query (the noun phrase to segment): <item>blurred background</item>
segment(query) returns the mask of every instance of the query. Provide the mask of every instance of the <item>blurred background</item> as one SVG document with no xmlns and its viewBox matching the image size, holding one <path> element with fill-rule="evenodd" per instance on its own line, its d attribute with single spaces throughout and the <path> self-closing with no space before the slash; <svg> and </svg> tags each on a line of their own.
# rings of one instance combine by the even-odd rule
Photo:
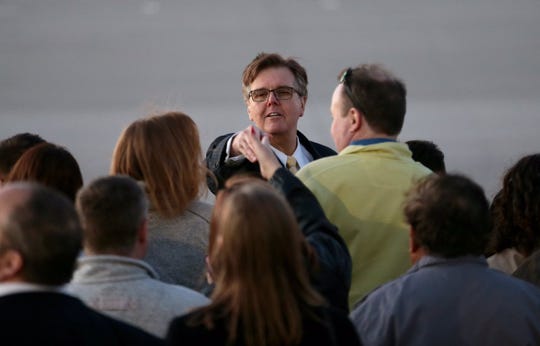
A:
<svg viewBox="0 0 540 346">
<path fill-rule="evenodd" d="M 129 123 L 153 111 L 177 109 L 188 113 L 199 125 L 203 151 L 217 135 L 247 127 L 248 119 L 241 95 L 241 73 L 246 64 L 260 51 L 275 52 L 298 58 L 307 70 L 309 78 L 309 100 L 299 128 L 313 140 L 335 147 L 329 134 L 330 118 L 329 105 L 337 74 L 344 67 L 376 62 L 382 63 L 405 81 L 408 89 L 408 109 L 401 140 L 428 139 L 438 144 L 445 153 L 448 171 L 465 173 L 484 186 L 489 198 L 499 189 L 501 174 L 521 156 L 540 151 L 540 0 L 409 1 L 299 0 L 150 1 L 146 0 L 0 0 L 0 139 L 21 132 L 35 132 L 48 140 L 67 147 L 79 161 L 86 182 L 108 172 L 112 150 L 120 133 Z"/>
</svg>

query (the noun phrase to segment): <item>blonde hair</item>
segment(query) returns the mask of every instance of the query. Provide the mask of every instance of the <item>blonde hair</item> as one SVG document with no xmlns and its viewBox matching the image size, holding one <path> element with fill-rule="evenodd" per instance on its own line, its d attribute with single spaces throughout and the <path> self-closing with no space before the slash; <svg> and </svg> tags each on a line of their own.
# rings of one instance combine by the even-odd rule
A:
<svg viewBox="0 0 540 346">
<path fill-rule="evenodd" d="M 111 164 L 110 173 L 127 175 L 139 181 L 144 181 L 146 191 L 151 204 L 151 208 L 164 217 L 173 217 L 182 213 L 191 201 L 200 196 L 205 180 L 207 170 L 202 161 L 202 154 L 197 126 L 189 116 L 180 112 L 170 112 L 152 116 L 135 121 L 123 131 L 115 147 Z"/>
<path fill-rule="evenodd" d="M 192 323 L 203 323 L 211 329 L 214 321 L 225 316 L 226 328 L 229 332 L 229 343 L 233 344 L 243 339 L 245 345 L 294 345 L 300 342 L 303 334 L 302 317 L 311 313 L 312 307 L 322 305 L 323 298 L 311 287 L 304 257 L 308 246 L 297 224 L 295 217 L 286 200 L 282 197 L 268 184 L 255 178 L 230 179 L 226 187 L 218 193 L 210 227 L 209 257 L 215 283 L 215 288 L 211 298 L 212 302 L 209 306 L 201 308 Z"/>
</svg>

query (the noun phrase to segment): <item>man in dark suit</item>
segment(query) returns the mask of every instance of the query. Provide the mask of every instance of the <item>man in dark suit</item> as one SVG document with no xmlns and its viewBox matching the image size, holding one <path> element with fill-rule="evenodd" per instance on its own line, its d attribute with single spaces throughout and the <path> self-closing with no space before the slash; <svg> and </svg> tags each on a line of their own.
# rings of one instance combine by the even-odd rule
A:
<svg viewBox="0 0 540 346">
<path fill-rule="evenodd" d="M 297 130 L 298 119 L 303 116 L 308 93 L 307 88 L 308 81 L 305 69 L 295 60 L 291 58 L 284 58 L 278 54 L 260 53 L 244 70 L 242 80 L 243 86 L 242 90 L 250 120 L 255 124 L 257 131 L 268 136 L 272 149 L 282 164 L 294 173 L 308 163 L 319 158 L 334 155 L 335 151 L 323 145 L 311 141 Z M 248 135 L 252 128 L 248 126 L 245 130 L 220 136 L 212 142 L 206 154 L 206 163 L 217 179 L 208 178 L 208 185 L 213 194 L 223 187 L 225 181 L 232 175 L 242 173 L 259 175 L 259 166 L 254 155 L 248 144 Z"/>
<path fill-rule="evenodd" d="M 76 260 L 81 248 L 81 228 L 73 205 L 67 198 L 48 188 L 34 184 L 17 183 L 4 186 L 0 192 L 0 341 L 1 345 L 158 345 L 162 345 L 162 341 L 132 326 L 105 316 L 88 308 L 78 299 L 63 292 L 62 286 L 70 280 Z"/>
</svg>

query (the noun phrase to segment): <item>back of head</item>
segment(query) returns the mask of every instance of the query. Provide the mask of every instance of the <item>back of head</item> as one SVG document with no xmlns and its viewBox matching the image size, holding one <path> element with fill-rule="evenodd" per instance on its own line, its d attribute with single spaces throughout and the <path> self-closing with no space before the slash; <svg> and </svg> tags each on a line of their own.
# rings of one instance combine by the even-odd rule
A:
<svg viewBox="0 0 540 346">
<path fill-rule="evenodd" d="M 436 144 L 430 141 L 424 140 L 411 140 L 406 142 L 409 148 L 412 153 L 412 159 L 420 163 L 434 172 L 438 174 L 442 174 L 446 173 L 446 169 L 444 159 L 444 154 Z"/>
<path fill-rule="evenodd" d="M 134 246 L 138 231 L 145 220 L 148 206 L 144 191 L 138 185 L 136 181 L 126 176 L 110 176 L 97 179 L 79 191 L 77 195 L 76 206 L 83 228 L 84 236 L 84 248 L 87 253 L 96 254 L 113 254 L 126 256 L 130 254 Z"/>
<path fill-rule="evenodd" d="M 28 133 L 21 133 L 0 141 L 0 176 L 3 177 L 7 176 L 16 162 L 26 150 L 38 144 L 45 142 L 39 135 Z"/>
<path fill-rule="evenodd" d="M 248 100 L 249 89 L 249 85 L 254 81 L 261 71 L 270 68 L 276 68 L 283 67 L 288 68 L 295 78 L 296 88 L 301 96 L 308 96 L 308 89 L 307 91 L 308 79 L 307 74 L 304 68 L 293 58 L 285 58 L 276 53 L 266 53 L 262 52 L 257 55 L 244 69 L 242 77 L 242 90 L 244 99 Z"/>
<path fill-rule="evenodd" d="M 403 126 L 406 109 L 406 88 L 404 83 L 381 65 L 377 64 L 362 64 L 353 69 L 346 69 L 340 72 L 338 78 L 344 85 L 344 93 L 350 92 L 350 95 L 346 95 L 351 102 L 346 107 L 354 107 L 363 113 L 364 117 L 372 129 L 380 133 L 391 136 L 396 136 L 400 133 Z"/>
<path fill-rule="evenodd" d="M 73 205 L 65 196 L 51 189 L 41 185 L 25 183 L 7 184 L 0 192 L 0 205 L 2 206 L 0 214 L 0 248 L 15 250 L 21 255 L 23 262 L 21 273 L 24 282 L 53 286 L 62 285 L 70 280 L 76 260 L 81 248 L 81 230 L 78 218 Z"/>
<path fill-rule="evenodd" d="M 286 200 L 275 191 L 264 181 L 249 177 L 234 177 L 227 182 L 226 188 L 218 194 L 212 216 L 210 230 L 209 252 L 214 270 L 218 275 L 223 274 L 225 280 L 241 280 L 245 278 L 255 279 L 262 272 L 277 276 L 288 275 L 297 276 L 298 265 L 303 263 L 300 251 L 303 239 L 295 218 Z"/>
<path fill-rule="evenodd" d="M 79 165 L 75 159 L 65 148 L 49 143 L 41 143 L 27 150 L 20 158 L 14 166 L 6 180 L 9 182 L 22 181 L 30 181 L 37 182 L 57 190 L 65 194 L 70 200 L 74 201 L 76 193 L 83 184 L 82 176 Z"/>
<path fill-rule="evenodd" d="M 248 177 L 233 178 L 227 182 L 227 186 L 218 193 L 211 223 L 209 247 L 209 257 L 216 285 L 212 298 L 213 303 L 207 311 L 211 312 L 215 306 L 218 313 L 227 312 L 227 316 L 230 341 L 234 343 L 236 338 L 244 338 L 245 344 L 269 345 L 297 344 L 302 334 L 301 311 L 308 306 L 322 304 L 322 299 L 310 285 L 307 270 L 303 261 L 305 243 L 293 213 L 286 201 L 264 181 Z M 236 333 L 239 329 L 243 334 Z"/>
<path fill-rule="evenodd" d="M 523 255 L 527 256 L 540 247 L 540 154 L 533 154 L 522 158 L 505 173 L 503 180 L 503 186 L 493 200 L 491 207 L 493 219 L 493 230 L 487 252 L 489 254 L 501 251 L 507 248 L 515 247 Z"/>
<path fill-rule="evenodd" d="M 180 112 L 170 112 L 164 114 L 147 117 L 136 121 L 125 129 L 118 140 L 113 155 L 110 173 L 127 175 L 137 180 L 144 181 L 152 209 L 157 211 L 160 215 L 168 217 L 177 216 L 183 212 L 189 203 L 199 196 L 205 184 L 206 170 L 202 160 L 202 154 L 197 126 L 189 116 Z"/>
<path fill-rule="evenodd" d="M 450 174 L 440 176 L 433 174 L 422 181 L 409 192 L 406 198 L 404 208 L 406 219 L 414 231 L 413 241 L 424 249 L 430 254 L 445 257 L 455 257 L 467 255 L 482 255 L 490 229 L 490 217 L 488 207 L 488 203 L 482 188 L 471 180 L 463 176 Z"/>
</svg>

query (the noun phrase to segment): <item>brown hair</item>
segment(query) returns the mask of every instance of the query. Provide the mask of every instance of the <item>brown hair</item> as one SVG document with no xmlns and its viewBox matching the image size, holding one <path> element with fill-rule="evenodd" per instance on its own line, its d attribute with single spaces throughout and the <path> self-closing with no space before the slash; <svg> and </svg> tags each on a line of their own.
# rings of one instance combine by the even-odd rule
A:
<svg viewBox="0 0 540 346">
<path fill-rule="evenodd" d="M 257 55 L 244 69 L 242 77 L 242 92 L 245 100 L 248 100 L 249 89 L 249 85 L 254 81 L 261 71 L 270 68 L 274 68 L 285 67 L 289 69 L 295 78 L 296 88 L 301 96 L 308 96 L 308 89 L 307 91 L 308 79 L 307 74 L 304 68 L 293 58 L 285 58 L 276 53 L 266 53 L 262 52 Z"/>
<path fill-rule="evenodd" d="M 145 188 L 152 207 L 159 214 L 165 217 L 172 217 L 181 214 L 191 202 L 201 194 L 205 185 L 206 174 L 207 170 L 203 163 L 198 130 L 194 121 L 186 114 L 179 112 L 170 112 L 152 116 L 135 121 L 125 129 L 118 140 L 114 151 L 110 170 L 111 174 L 123 174 L 145 183 Z"/>
<path fill-rule="evenodd" d="M 303 255 L 305 242 L 293 213 L 286 201 L 267 183 L 259 179 L 247 177 L 232 178 L 227 183 L 226 187 L 218 193 L 210 227 L 209 256 L 216 287 L 211 297 L 212 302 L 209 306 L 199 309 L 199 317 L 210 329 L 214 320 L 225 316 L 230 344 L 239 343 L 249 345 L 293 345 L 300 341 L 303 333 L 302 326 L 302 315 L 310 311 L 309 307 L 323 305 L 321 296 L 311 287 Z"/>
<path fill-rule="evenodd" d="M 0 249 L 12 249 L 20 253 L 23 259 L 21 274 L 25 282 L 54 286 L 65 284 L 69 281 L 72 275 L 76 260 L 81 248 L 82 233 L 79 221 L 72 202 L 64 195 L 59 192 L 47 187 L 33 183 L 15 183 L 10 186 L 27 195 L 20 202 L 14 203 L 12 208 L 0 224 Z"/>
<path fill-rule="evenodd" d="M 491 205 L 491 211 L 494 223 L 491 238 L 486 253 L 490 254 L 514 247 L 523 255 L 527 256 L 540 247 L 540 154 L 534 154 L 523 157 L 513 166 L 504 175 L 502 188 L 495 197 Z"/>
<path fill-rule="evenodd" d="M 13 166 L 26 150 L 38 144 L 45 142 L 39 135 L 28 133 L 20 133 L 0 141 L 0 174 L 4 175 L 8 175 Z"/>
<path fill-rule="evenodd" d="M 129 255 L 135 244 L 137 234 L 146 217 L 148 205 L 144 192 L 134 179 L 126 176 L 109 176 L 95 180 L 78 192 L 76 203 L 76 208 L 83 226 L 85 248 L 95 253 L 106 254 Z"/>
<path fill-rule="evenodd" d="M 27 150 L 14 165 L 6 180 L 7 182 L 22 181 L 30 181 L 37 182 L 62 192 L 74 203 L 77 191 L 83 186 L 83 180 L 79 165 L 74 157 L 64 148 L 51 143 L 41 143 Z"/>
<path fill-rule="evenodd" d="M 350 71 L 351 75 L 346 78 L 344 89 L 349 87 L 355 100 L 350 100 L 348 95 L 343 90 L 347 100 L 345 107 L 361 107 L 360 111 L 364 114 L 365 119 L 372 128 L 387 135 L 399 135 L 403 126 L 406 109 L 406 88 L 404 83 L 381 65 L 377 64 L 364 64 L 358 66 Z M 339 81 L 347 69 L 343 69 L 338 76 Z"/>
<path fill-rule="evenodd" d="M 404 213 L 407 221 L 414 230 L 414 242 L 432 254 L 450 258 L 467 255 L 482 255 L 491 226 L 488 203 L 483 190 L 480 186 L 468 178 L 463 176 L 454 174 L 442 175 L 431 174 L 420 182 L 409 191 L 405 200 Z"/>
</svg>

